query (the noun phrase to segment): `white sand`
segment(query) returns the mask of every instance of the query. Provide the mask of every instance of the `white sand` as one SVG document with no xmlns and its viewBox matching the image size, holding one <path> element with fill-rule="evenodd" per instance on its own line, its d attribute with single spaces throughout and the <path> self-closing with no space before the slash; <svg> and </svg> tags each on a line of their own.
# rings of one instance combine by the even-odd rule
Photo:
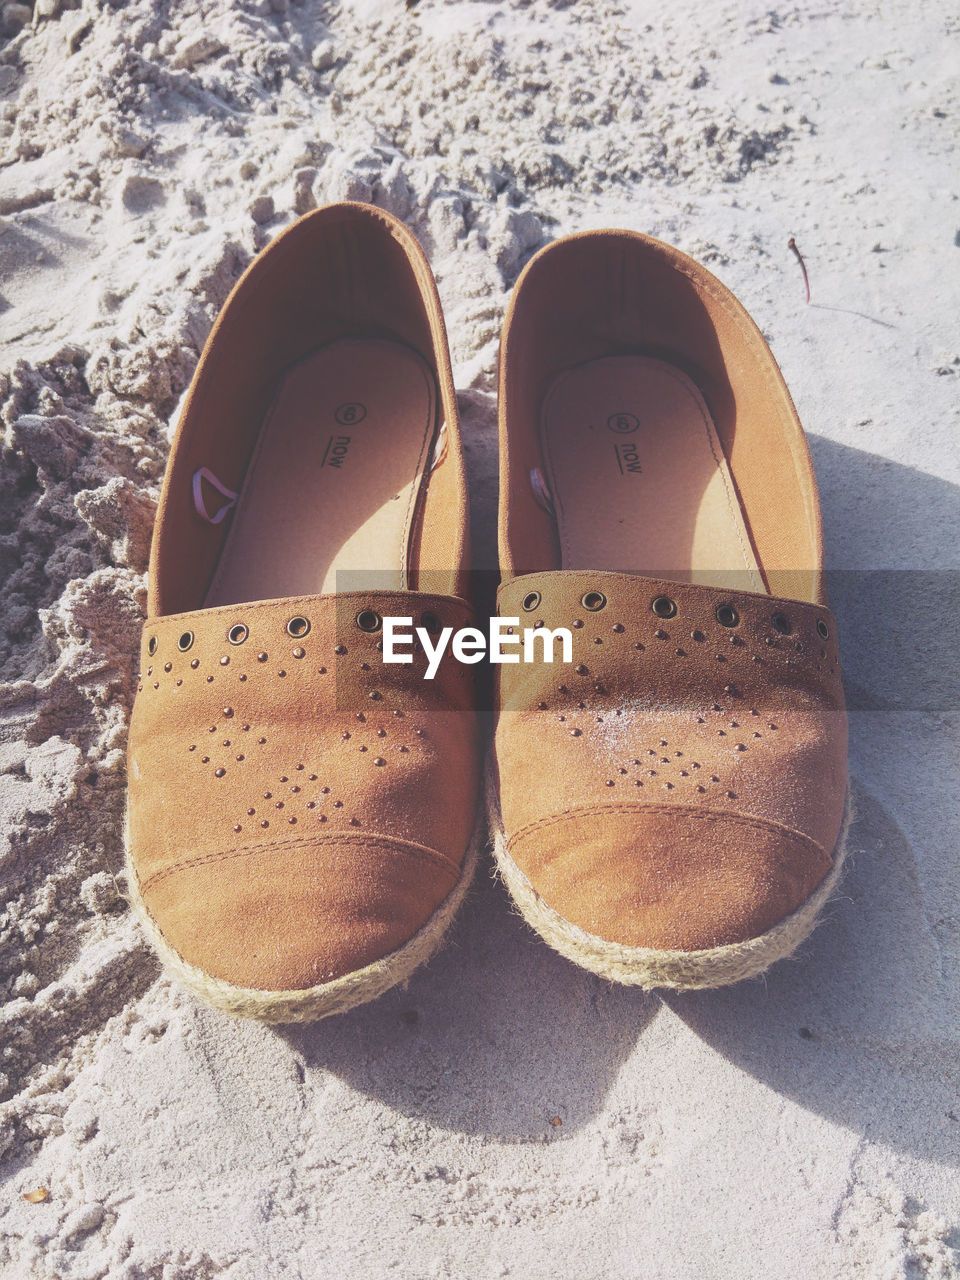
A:
<svg viewBox="0 0 960 1280">
<path fill-rule="evenodd" d="M 496 340 L 507 293 L 530 250 L 555 235 L 602 224 L 642 228 L 696 254 L 738 292 L 768 335 L 813 438 L 833 566 L 959 570 L 957 36 L 950 0 L 833 0 L 770 8 L 771 0 L 419 0 L 291 1 L 85 0 L 79 9 L 39 0 L 35 8 L 2 4 L 7 33 L 30 21 L 0 49 L 0 395 L 5 445 L 0 476 L 0 986 L 1 992 L 0 1275 L 9 1279 L 364 1277 L 555 1280 L 960 1276 L 960 896 L 956 577 L 842 580 L 835 590 L 854 712 L 851 761 L 859 813 L 844 890 L 810 944 L 761 983 L 666 1001 L 603 985 L 555 956 L 528 933 L 484 873 L 446 951 L 403 992 L 315 1028 L 281 1032 L 233 1022 L 199 1006 L 161 977 L 113 883 L 122 860 L 123 752 L 150 524 L 175 409 L 215 313 L 243 265 L 297 212 L 338 197 L 373 199 L 410 221 L 439 273 L 463 401 L 480 563 L 494 562 Z M 808 258 L 815 304 L 806 308 L 790 234 Z M 45 1184 L 46 1204 L 21 1198 Z"/>
</svg>

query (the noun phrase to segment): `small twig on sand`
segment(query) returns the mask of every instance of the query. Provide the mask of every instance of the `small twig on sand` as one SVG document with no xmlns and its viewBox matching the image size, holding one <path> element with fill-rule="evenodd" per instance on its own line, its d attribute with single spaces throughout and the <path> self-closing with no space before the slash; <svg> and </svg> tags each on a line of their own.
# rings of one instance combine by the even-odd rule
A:
<svg viewBox="0 0 960 1280">
<path fill-rule="evenodd" d="M 788 241 L 788 248 L 792 251 L 800 265 L 803 277 L 805 289 L 805 300 L 808 305 L 811 297 L 809 279 L 804 260 L 797 246 L 794 238 L 790 237 Z"/>
</svg>

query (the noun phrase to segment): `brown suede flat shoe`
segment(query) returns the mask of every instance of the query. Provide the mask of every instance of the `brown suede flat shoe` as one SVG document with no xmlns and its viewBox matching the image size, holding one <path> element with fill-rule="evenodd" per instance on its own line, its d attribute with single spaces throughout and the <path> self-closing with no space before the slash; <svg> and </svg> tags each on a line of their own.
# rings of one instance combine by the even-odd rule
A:
<svg viewBox="0 0 960 1280">
<path fill-rule="evenodd" d="M 414 237 L 399 221 L 372 207 L 347 204 L 320 209 L 296 222 L 260 255 L 235 287 L 210 335 L 184 408 L 165 479 L 151 553 L 149 602 L 129 744 L 128 880 L 148 933 L 164 961 L 199 995 L 224 1010 L 277 1022 L 323 1017 L 371 999 L 405 978 L 438 947 L 470 880 L 482 832 L 475 831 L 480 754 L 470 668 L 447 658 L 428 681 L 422 649 L 407 666 L 382 664 L 381 620 L 405 615 L 428 630 L 474 622 L 465 595 L 469 553 L 467 503 L 456 400 L 442 315 L 432 274 Z"/>
<path fill-rule="evenodd" d="M 570 629 L 573 664 L 539 662 L 499 667 L 498 718 L 488 793 L 500 872 L 526 920 L 560 953 L 606 978 L 649 987 L 710 987 L 753 976 L 792 951 L 810 931 L 840 872 L 846 799 L 846 721 L 834 621 L 824 597 L 819 499 L 806 440 L 778 367 L 756 326 L 730 292 L 698 264 L 676 250 L 640 234 L 600 230 L 554 243 L 531 260 L 517 285 L 502 337 L 500 383 L 500 614 L 531 627 Z"/>
</svg>

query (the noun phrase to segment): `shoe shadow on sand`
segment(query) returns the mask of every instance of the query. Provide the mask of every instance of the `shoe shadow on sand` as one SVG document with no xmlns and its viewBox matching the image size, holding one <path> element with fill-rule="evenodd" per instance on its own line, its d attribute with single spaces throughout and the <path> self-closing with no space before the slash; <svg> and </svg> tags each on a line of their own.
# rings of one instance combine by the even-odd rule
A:
<svg viewBox="0 0 960 1280">
<path fill-rule="evenodd" d="M 827 545 L 843 565 L 890 563 L 946 566 L 935 571 L 872 573 L 842 570 L 828 584 L 841 630 L 850 718 L 854 816 L 848 839 L 846 871 L 822 924 L 794 958 L 774 966 L 762 981 L 711 992 L 670 995 L 666 1002 L 693 1031 L 732 1062 L 787 1098 L 873 1140 L 954 1166 L 960 1165 L 960 960 L 957 944 L 960 894 L 960 824 L 950 774 L 956 772 L 956 747 L 943 751 L 960 710 L 960 667 L 956 642 L 960 589 L 956 542 L 960 521 L 960 489 L 945 481 L 859 450 L 811 439 L 822 497 Z M 871 778 L 873 794 L 857 778 Z"/>
<path fill-rule="evenodd" d="M 889 735 L 890 710 L 907 714 L 919 733 L 932 714 L 957 712 L 957 662 L 954 647 L 958 573 L 943 575 L 934 602 L 925 575 L 866 575 L 842 572 L 831 586 L 843 637 L 851 715 L 851 757 L 855 818 L 849 836 L 846 874 L 819 927 L 796 956 L 773 967 L 763 979 L 716 991 L 669 994 L 663 1000 L 691 1031 L 739 1068 L 798 1105 L 876 1141 L 952 1165 L 960 1165 L 960 960 L 950 939 L 960 898 L 959 838 L 902 829 L 890 810 L 915 790 L 909 777 L 888 807 L 857 782 L 858 760 L 871 760 L 871 777 L 882 771 L 882 758 L 909 754 L 909 727 Z M 515 913 L 484 862 L 446 947 L 405 989 L 336 1019 L 277 1031 L 311 1071 L 329 1071 L 400 1112 L 448 1129 L 515 1142 L 560 1133 L 588 1124 L 600 1111 L 619 1071 L 662 1005 L 660 997 L 605 983 L 564 960 L 536 938 Z M 813 444 L 823 496 L 828 547 L 844 548 L 845 562 L 884 563 L 883 542 L 893 524 L 920 565 L 942 562 L 933 545 L 944 530 L 960 528 L 960 491 L 947 483 L 865 453 L 815 438 Z M 936 658 L 918 651 L 911 635 L 921 617 L 924 635 L 944 637 Z M 886 533 L 863 519 L 864 508 L 892 513 Z M 480 512 L 479 527 L 490 529 L 489 512 Z"/>
<path fill-rule="evenodd" d="M 665 1001 L 699 1037 L 736 1066 L 786 1098 L 873 1141 L 954 1166 L 960 1165 L 960 1089 L 957 957 L 945 955 L 935 922 L 923 914 L 920 856 L 880 803 L 853 787 L 854 819 L 848 842 L 846 872 L 821 924 L 797 955 L 774 966 L 763 979 L 716 991 L 669 994 Z M 937 876 L 942 868 L 924 867 L 923 878 Z"/>
<path fill-rule="evenodd" d="M 445 1129 L 508 1141 L 529 1141 L 578 1128 L 597 1114 L 620 1066 L 635 1047 L 638 1036 L 660 1007 L 658 999 L 639 991 L 613 988 L 572 965 L 541 943 L 512 910 L 505 891 L 491 880 L 489 857 L 483 857 L 472 889 L 443 950 L 401 990 L 393 990 L 376 1002 L 312 1026 L 278 1028 L 278 1032 L 302 1057 L 305 1071 L 327 1070 L 406 1116 L 416 1116 Z"/>
</svg>

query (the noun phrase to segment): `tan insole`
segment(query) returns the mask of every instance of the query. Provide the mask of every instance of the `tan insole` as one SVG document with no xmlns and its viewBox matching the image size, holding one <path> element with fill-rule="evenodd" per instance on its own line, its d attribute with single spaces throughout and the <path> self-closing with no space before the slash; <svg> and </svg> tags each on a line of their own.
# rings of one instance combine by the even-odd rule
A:
<svg viewBox="0 0 960 1280">
<path fill-rule="evenodd" d="M 541 436 L 547 481 L 557 518 L 564 568 L 607 569 L 759 592 L 766 591 L 725 457 L 706 404 L 693 382 L 679 369 L 658 359 L 636 356 L 601 358 L 565 371 L 551 386 L 542 409 Z"/>
<path fill-rule="evenodd" d="M 207 606 L 281 597 L 335 592 L 340 571 L 362 571 L 364 589 L 404 589 L 407 585 L 409 539 L 416 501 L 437 424 L 437 396 L 434 375 L 419 355 L 403 344 L 377 339 L 344 339 L 318 349 L 287 372 L 262 426 L 206 601 Z"/>
</svg>

